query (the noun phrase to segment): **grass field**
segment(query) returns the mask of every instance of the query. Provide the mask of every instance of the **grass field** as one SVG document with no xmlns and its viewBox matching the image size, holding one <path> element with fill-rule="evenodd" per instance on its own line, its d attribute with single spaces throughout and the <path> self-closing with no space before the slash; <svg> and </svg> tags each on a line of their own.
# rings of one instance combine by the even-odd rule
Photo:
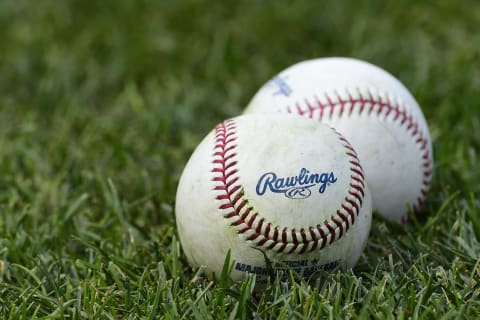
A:
<svg viewBox="0 0 480 320">
<path fill-rule="evenodd" d="M 5 0 L 0 5 L 0 319 L 94 319 L 211 318 L 303 319 L 318 318 L 478 319 L 480 312 L 480 59 L 480 4 L 476 1 L 331 1 L 242 1 L 228 2 L 200 0 L 179 1 L 161 0 L 53 1 Z M 354 270 L 329 274 L 312 284 L 275 281 L 259 296 L 252 295 L 253 277 L 242 283 L 231 283 L 226 276 L 214 284 L 189 268 L 176 235 L 174 205 L 176 188 L 181 171 L 196 144 L 221 120 L 239 114 L 257 89 L 274 74 L 297 61 L 324 56 L 349 56 L 370 61 L 393 73 L 409 88 L 423 108 L 433 138 L 435 168 L 433 184 L 420 219 L 409 226 L 397 226 L 375 218 L 368 245 Z"/>
</svg>

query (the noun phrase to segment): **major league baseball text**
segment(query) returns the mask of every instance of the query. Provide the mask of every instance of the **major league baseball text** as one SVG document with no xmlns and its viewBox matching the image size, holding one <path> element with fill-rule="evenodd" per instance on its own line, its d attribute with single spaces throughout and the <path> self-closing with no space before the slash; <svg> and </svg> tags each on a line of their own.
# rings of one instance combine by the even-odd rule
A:
<svg viewBox="0 0 480 320">
<path fill-rule="evenodd" d="M 275 263 L 272 267 L 272 270 L 277 273 L 287 273 L 291 269 L 297 274 L 305 278 L 311 277 L 313 275 L 317 272 L 322 271 L 331 271 L 335 269 L 341 265 L 341 261 L 337 260 L 324 264 L 319 264 L 318 259 L 314 259 L 308 260 L 287 260 Z M 237 262 L 235 265 L 235 270 L 245 273 L 255 274 L 261 276 L 268 276 L 269 271 L 266 267 L 260 266 L 254 266 L 247 264 Z"/>
</svg>

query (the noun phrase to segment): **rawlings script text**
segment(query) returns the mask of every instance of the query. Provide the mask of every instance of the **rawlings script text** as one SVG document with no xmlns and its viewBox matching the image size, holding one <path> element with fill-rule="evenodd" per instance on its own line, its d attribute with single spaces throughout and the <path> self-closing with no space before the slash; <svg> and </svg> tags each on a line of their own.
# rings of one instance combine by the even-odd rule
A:
<svg viewBox="0 0 480 320">
<path fill-rule="evenodd" d="M 311 194 L 310 188 L 317 186 L 319 193 L 323 193 L 329 185 L 338 181 L 333 172 L 327 173 L 311 173 L 308 169 L 302 168 L 297 176 L 285 177 L 279 177 L 273 172 L 269 172 L 262 175 L 258 181 L 256 188 L 256 193 L 261 196 L 265 194 L 268 190 L 274 193 L 282 193 L 287 197 L 293 199 L 303 199 L 308 198 Z"/>
</svg>

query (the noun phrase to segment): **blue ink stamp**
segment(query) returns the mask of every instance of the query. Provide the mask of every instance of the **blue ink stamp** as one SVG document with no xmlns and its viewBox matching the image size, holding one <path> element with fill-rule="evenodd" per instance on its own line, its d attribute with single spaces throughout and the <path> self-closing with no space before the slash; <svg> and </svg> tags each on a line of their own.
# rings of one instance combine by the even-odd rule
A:
<svg viewBox="0 0 480 320">
<path fill-rule="evenodd" d="M 273 96 L 280 95 L 282 95 L 288 97 L 293 91 L 289 84 L 285 81 L 287 77 L 284 77 L 276 76 L 270 80 L 266 85 L 266 87 L 268 87 L 276 89 L 276 91 L 274 91 Z"/>
</svg>

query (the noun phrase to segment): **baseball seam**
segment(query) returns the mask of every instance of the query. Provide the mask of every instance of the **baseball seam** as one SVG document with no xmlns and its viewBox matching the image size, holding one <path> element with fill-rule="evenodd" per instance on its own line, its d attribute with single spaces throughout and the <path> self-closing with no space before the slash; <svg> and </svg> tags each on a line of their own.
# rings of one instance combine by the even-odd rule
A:
<svg viewBox="0 0 480 320">
<path fill-rule="evenodd" d="M 300 102 L 293 103 L 294 107 L 288 106 L 287 113 L 297 113 L 300 115 L 321 121 L 327 116 L 330 120 L 335 116 L 340 118 L 344 116 L 350 116 L 355 111 L 359 116 L 368 111 L 368 116 L 388 117 L 395 122 L 399 123 L 401 127 L 405 127 L 416 144 L 419 148 L 421 156 L 422 178 L 422 183 L 420 192 L 415 202 L 411 204 L 414 212 L 418 212 L 424 201 L 431 183 L 432 169 L 432 158 L 427 137 L 421 129 L 414 116 L 403 107 L 399 101 L 391 96 L 379 93 L 372 89 L 368 90 L 363 93 L 358 88 L 355 90 L 345 90 L 344 96 L 335 91 L 332 94 L 324 93 L 321 100 L 317 94 L 312 99 L 304 98 L 304 102 Z M 409 219 L 408 212 L 405 212 L 401 218 L 401 223 L 406 223 Z"/>
<path fill-rule="evenodd" d="M 304 253 L 324 248 L 342 237 L 354 223 L 361 210 L 365 194 L 365 185 L 363 171 L 355 151 L 346 139 L 337 132 L 339 138 L 345 149 L 345 154 L 349 157 L 350 171 L 350 177 L 349 188 L 340 207 L 331 215 L 330 219 L 325 219 L 322 223 L 315 226 L 308 226 L 297 231 L 288 227 L 276 226 L 269 222 L 254 208 L 246 197 L 242 186 L 239 182 L 240 175 L 236 158 L 237 146 L 236 123 L 232 118 L 218 125 L 215 129 L 215 139 L 213 157 L 212 179 L 215 183 L 214 190 L 216 194 L 216 200 L 220 201 L 219 208 L 223 213 L 224 218 L 229 220 L 229 224 L 236 229 L 237 233 L 243 235 L 245 239 L 266 250 L 272 250 L 278 253 Z"/>
</svg>

